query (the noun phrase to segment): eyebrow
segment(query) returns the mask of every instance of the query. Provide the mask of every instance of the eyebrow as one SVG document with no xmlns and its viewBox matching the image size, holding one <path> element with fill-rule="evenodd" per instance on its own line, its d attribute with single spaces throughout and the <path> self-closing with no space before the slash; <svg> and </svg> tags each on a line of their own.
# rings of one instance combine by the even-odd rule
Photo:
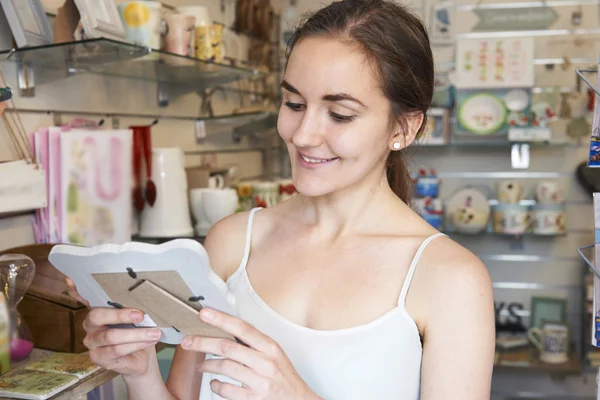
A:
<svg viewBox="0 0 600 400">
<path fill-rule="evenodd" d="M 346 93 L 338 93 L 336 94 L 330 94 L 322 96 L 322 100 L 327 101 L 333 102 L 344 101 L 351 101 L 355 103 L 364 108 L 367 108 L 361 101 Z M 281 87 L 294 94 L 301 95 L 298 89 L 297 89 L 287 81 L 283 80 L 281 83 Z"/>
</svg>

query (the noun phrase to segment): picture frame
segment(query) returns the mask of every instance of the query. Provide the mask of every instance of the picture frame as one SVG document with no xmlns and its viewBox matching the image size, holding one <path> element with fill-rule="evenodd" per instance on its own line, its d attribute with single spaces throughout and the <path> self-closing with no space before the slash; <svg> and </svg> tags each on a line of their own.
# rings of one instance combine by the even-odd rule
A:
<svg viewBox="0 0 600 400">
<path fill-rule="evenodd" d="M 53 247 L 47 259 L 55 268 L 73 281 L 81 297 L 89 302 L 91 308 L 133 308 L 147 311 L 142 322 L 134 327 L 159 327 L 162 332 L 161 342 L 169 344 L 179 344 L 184 336 L 182 332 L 169 325 L 161 324 L 160 320 L 154 320 L 150 315 L 160 304 L 155 304 L 149 307 L 136 303 L 128 292 L 144 281 L 153 282 L 189 309 L 211 308 L 234 316 L 238 314 L 235 296 L 229 290 L 226 283 L 212 270 L 207 252 L 199 242 L 191 239 L 176 239 L 158 245 L 139 242 L 128 242 L 121 245 L 113 244 L 106 244 L 90 247 L 60 244 Z M 173 318 L 181 319 L 182 315 L 178 312 Z M 189 314 L 184 310 L 184 317 Z"/>
<path fill-rule="evenodd" d="M 567 324 L 567 300 L 563 298 L 541 297 L 534 296 L 531 301 L 530 328 L 536 327 L 537 328 L 542 328 L 543 324 L 548 321 L 551 321 L 555 323 Z"/>
<path fill-rule="evenodd" d="M 21 48 L 26 47 L 47 45 L 53 43 L 53 34 L 52 29 L 44 8 L 40 0 L 31 0 L 27 1 L 19 0 L 0 0 L 0 6 L 6 19 L 8 20 L 9 27 L 17 47 Z"/>
<path fill-rule="evenodd" d="M 424 133 L 422 141 L 419 144 L 419 146 L 431 146 L 449 144 L 450 142 L 450 129 L 449 116 L 450 110 L 443 108 L 430 108 L 427 112 L 428 120 L 426 129 Z"/>
<path fill-rule="evenodd" d="M 118 9 L 113 0 L 74 0 L 76 6 L 80 14 L 81 22 L 86 38 L 104 38 L 116 40 L 125 40 L 125 29 L 119 13 Z"/>
</svg>

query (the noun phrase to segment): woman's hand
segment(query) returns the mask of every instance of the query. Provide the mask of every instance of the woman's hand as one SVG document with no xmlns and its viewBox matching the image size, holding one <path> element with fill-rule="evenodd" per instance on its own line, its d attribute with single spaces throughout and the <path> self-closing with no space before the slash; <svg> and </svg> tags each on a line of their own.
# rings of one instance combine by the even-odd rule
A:
<svg viewBox="0 0 600 400">
<path fill-rule="evenodd" d="M 244 400 L 248 399 L 265 400 L 278 400 L 283 399 L 296 400 L 319 399 L 302 379 L 295 370 L 291 362 L 277 343 L 249 324 L 239 319 L 214 310 L 204 309 L 199 312 L 200 318 L 205 322 L 229 333 L 247 345 L 245 346 L 232 340 L 197 336 L 185 337 L 181 344 L 184 349 L 206 353 L 224 357 L 224 359 L 210 359 L 205 361 L 200 368 L 201 372 L 207 372 L 227 376 L 242 383 L 242 387 L 214 380 L 210 382 L 211 390 L 221 397 L 231 400 Z"/>
<path fill-rule="evenodd" d="M 90 311 L 83 323 L 83 327 L 86 333 L 83 343 L 89 350 L 89 355 L 92 362 L 97 365 L 124 375 L 137 376 L 145 374 L 148 370 L 150 358 L 155 355 L 155 345 L 161 337 L 161 329 L 153 328 L 110 328 L 109 325 L 140 323 L 144 317 L 143 311 L 128 309 L 97 308 Z M 70 296 L 85 304 L 89 309 L 89 304 L 80 296 L 71 280 L 67 278 L 68 291 Z"/>
</svg>

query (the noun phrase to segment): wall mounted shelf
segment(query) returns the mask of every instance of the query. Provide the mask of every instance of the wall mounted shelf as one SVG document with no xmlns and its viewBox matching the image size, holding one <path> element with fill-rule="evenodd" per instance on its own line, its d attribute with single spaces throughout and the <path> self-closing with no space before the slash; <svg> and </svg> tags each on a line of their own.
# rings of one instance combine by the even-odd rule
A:
<svg viewBox="0 0 600 400">
<path fill-rule="evenodd" d="M 111 77 L 127 78 L 157 83 L 159 87 L 159 104 L 163 106 L 168 104 L 168 97 L 165 98 L 164 86 L 177 86 L 201 93 L 217 86 L 244 79 L 261 76 L 257 70 L 210 62 L 104 38 L 7 50 L 0 53 L 0 62 L 15 62 L 18 66 L 18 77 L 19 87 L 22 96 L 34 96 L 35 85 L 84 73 L 88 73 Z"/>
<path fill-rule="evenodd" d="M 415 144 L 414 147 L 421 149 L 438 149 L 461 148 L 489 148 L 510 149 L 513 145 L 518 144 L 518 145 L 527 144 L 532 148 L 556 148 L 577 147 L 581 147 L 579 144 L 562 141 L 549 141 L 527 142 L 513 142 L 505 140 L 493 140 L 485 141 L 481 140 L 479 141 L 453 141 L 449 143 L 431 144 Z"/>
</svg>

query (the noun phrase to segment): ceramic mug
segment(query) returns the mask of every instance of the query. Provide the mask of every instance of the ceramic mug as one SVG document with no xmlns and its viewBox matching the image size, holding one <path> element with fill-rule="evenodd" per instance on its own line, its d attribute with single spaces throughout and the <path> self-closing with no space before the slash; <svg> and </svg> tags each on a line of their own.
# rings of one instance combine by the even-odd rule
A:
<svg viewBox="0 0 600 400">
<path fill-rule="evenodd" d="M 163 50 L 167 52 L 187 57 L 194 57 L 193 34 L 195 27 L 195 17 L 188 15 L 174 13 L 164 16 L 164 27 Z M 190 60 L 180 59 L 176 57 L 170 57 L 166 58 L 166 63 L 173 65 L 184 65 L 194 63 Z"/>
<path fill-rule="evenodd" d="M 527 232 L 530 224 L 530 215 L 528 206 L 511 203 L 507 203 L 505 204 L 499 204 L 494 208 L 493 217 L 493 226 L 494 232 L 510 235 L 519 235 Z"/>
<path fill-rule="evenodd" d="M 119 5 L 118 7 L 124 27 L 127 41 L 140 46 L 149 47 L 157 50 L 161 48 L 161 34 L 163 30 L 161 13 L 162 7 L 162 3 L 157 1 L 128 1 Z"/>
<path fill-rule="evenodd" d="M 532 208 L 533 228 L 533 233 L 539 235 L 558 235 L 566 233 L 566 212 L 564 204 L 537 204 Z"/>
<path fill-rule="evenodd" d="M 537 202 L 544 204 L 555 204 L 565 202 L 564 193 L 560 186 L 558 182 L 554 181 L 544 181 L 539 183 L 536 187 L 536 191 L 535 193 Z"/>
<path fill-rule="evenodd" d="M 518 203 L 522 198 L 524 193 L 524 189 L 522 185 L 518 182 L 513 180 L 506 180 L 498 183 L 497 187 L 498 199 L 500 203 Z"/>
<path fill-rule="evenodd" d="M 537 328 L 531 328 L 528 332 L 528 337 L 540 352 L 540 360 L 543 362 L 553 364 L 563 363 L 568 361 L 569 340 L 568 327 L 562 324 L 545 322 L 541 329 Z"/>
</svg>

